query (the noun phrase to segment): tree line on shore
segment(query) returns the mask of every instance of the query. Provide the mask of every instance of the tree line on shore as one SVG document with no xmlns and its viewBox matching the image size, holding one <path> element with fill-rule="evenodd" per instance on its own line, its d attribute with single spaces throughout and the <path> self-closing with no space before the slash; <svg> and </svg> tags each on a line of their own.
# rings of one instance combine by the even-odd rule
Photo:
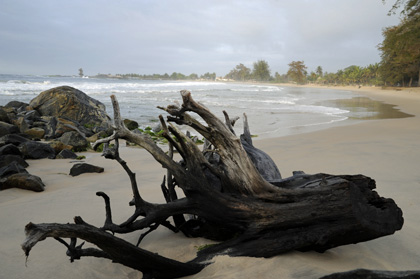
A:
<svg viewBox="0 0 420 279">
<path fill-rule="evenodd" d="M 217 78 L 215 73 L 206 73 L 200 76 L 194 73 L 187 75 L 181 73 L 144 75 L 136 74 L 124 74 L 110 75 L 99 74 L 94 77 L 128 78 L 166 80 L 214 80 L 219 79 L 237 81 L 255 81 L 259 82 L 292 83 L 300 84 L 313 83 L 327 85 L 359 85 L 382 86 L 420 86 L 420 0 L 397 0 L 388 14 L 392 14 L 401 8 L 401 20 L 398 25 L 388 27 L 383 30 L 384 41 L 377 46 L 381 53 L 381 62 L 364 66 L 351 65 L 345 69 L 341 69 L 334 73 L 324 72 L 321 66 L 317 67 L 315 71 L 309 71 L 304 61 L 293 61 L 288 64 L 289 68 L 287 74 L 280 74 L 276 72 L 272 76 L 268 62 L 264 60 L 259 60 L 253 63 L 252 70 L 241 63 L 237 65 L 225 76 Z M 79 75 L 84 71 L 79 68 Z"/>
</svg>

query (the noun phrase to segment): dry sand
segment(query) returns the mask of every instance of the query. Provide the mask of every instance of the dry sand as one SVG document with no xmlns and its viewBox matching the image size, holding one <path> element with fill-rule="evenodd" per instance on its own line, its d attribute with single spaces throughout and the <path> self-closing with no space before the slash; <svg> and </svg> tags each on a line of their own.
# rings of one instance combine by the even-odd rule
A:
<svg viewBox="0 0 420 279">
<path fill-rule="evenodd" d="M 377 180 L 377 190 L 381 196 L 393 198 L 403 211 L 405 220 L 403 229 L 390 236 L 367 242 L 335 248 L 321 254 L 314 252 L 292 252 L 269 259 L 216 257 L 214 262 L 193 278 L 317 278 L 327 274 L 359 268 L 390 270 L 420 270 L 420 204 L 417 200 L 420 195 L 420 91 L 387 91 L 368 88 L 350 89 L 374 99 L 397 105 L 402 111 L 417 116 L 409 118 L 367 121 L 352 125 L 331 128 L 312 133 L 255 141 L 256 146 L 271 155 L 285 178 L 290 176 L 293 170 L 302 170 L 308 173 L 324 172 L 334 174 L 364 174 Z M 30 221 L 36 223 L 49 222 L 68 223 L 75 216 L 82 216 L 88 223 L 101 226 L 104 220 L 104 205 L 102 199 L 95 196 L 95 191 L 103 191 L 110 195 L 115 222 L 121 222 L 134 210 L 127 206 L 131 196 L 128 178 L 117 163 L 100 157 L 98 153 L 86 153 L 85 162 L 105 167 L 105 172 L 101 174 L 85 174 L 75 177 L 68 176 L 72 160 L 46 160 L 29 161 L 29 172 L 41 177 L 46 185 L 46 192 L 34 193 L 17 189 L 0 191 L 0 278 L 6 279 L 69 278 L 142 278 L 140 273 L 106 260 L 86 258 L 71 264 L 65 254 L 65 246 L 49 238 L 35 246 L 27 262 L 20 245 L 24 239 L 24 226 Z M 164 202 L 159 187 L 165 171 L 143 150 L 124 147 L 120 149 L 123 157 L 137 174 L 142 195 L 148 200 L 154 202 Z M 198 246 L 210 242 L 200 239 L 186 239 L 180 234 L 174 234 L 164 229 L 159 229 L 144 240 L 141 247 L 184 262 L 193 258 Z M 137 240 L 138 235 L 134 234 L 124 237 L 133 242 Z"/>
</svg>

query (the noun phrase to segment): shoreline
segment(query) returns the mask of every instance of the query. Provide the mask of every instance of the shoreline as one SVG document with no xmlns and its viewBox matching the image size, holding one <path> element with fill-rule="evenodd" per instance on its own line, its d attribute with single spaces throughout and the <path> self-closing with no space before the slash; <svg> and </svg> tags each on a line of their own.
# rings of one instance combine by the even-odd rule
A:
<svg viewBox="0 0 420 279">
<path fill-rule="evenodd" d="M 420 94 L 403 91 L 397 93 L 381 89 L 365 91 L 367 97 L 395 105 L 404 112 L 415 115 L 415 117 L 361 121 L 350 125 L 343 125 L 307 133 L 255 140 L 253 144 L 271 156 L 285 179 L 295 170 L 301 170 L 307 173 L 360 174 L 372 177 L 377 183 L 377 190 L 380 196 L 394 199 L 403 212 L 405 223 L 402 229 L 393 235 L 358 244 L 338 247 L 321 254 L 316 252 L 291 252 L 267 259 L 243 257 L 233 258 L 219 256 L 198 275 L 185 278 L 224 278 L 231 279 L 248 277 L 297 279 L 316 278 L 329 274 L 360 268 L 383 270 L 419 270 L 418 261 L 420 257 L 420 222 L 418 215 L 420 204 L 417 199 L 420 195 L 420 173 L 418 169 L 420 159 Z M 71 278 L 98 278 L 109 279 L 122 278 L 141 279 L 141 273 L 103 259 L 85 258 L 71 264 L 65 254 L 65 247 L 52 239 L 41 242 L 33 250 L 25 266 L 25 256 L 19 245 L 24 241 L 24 226 L 29 222 L 40 223 L 47 222 L 70 223 L 74 216 L 82 216 L 86 222 L 101 227 L 105 217 L 103 201 L 94 194 L 98 191 L 103 191 L 110 195 L 115 222 L 121 222 L 133 212 L 127 204 L 132 197 L 128 176 L 115 161 L 105 159 L 98 153 L 86 152 L 84 162 L 104 167 L 106 172 L 99 174 L 85 174 L 75 177 L 68 176 L 73 160 L 28 160 L 30 173 L 40 176 L 46 185 L 46 191 L 39 193 L 30 192 L 18 189 L 9 189 L 0 192 L 0 218 L 3 224 L 0 229 L 0 240 L 2 269 L 0 273 L 3 277 L 12 279 Z M 166 172 L 145 150 L 121 147 L 121 156 L 137 175 L 141 193 L 148 202 L 165 202 L 159 187 Z M 182 261 L 188 261 L 194 257 L 198 247 L 210 242 L 203 239 L 190 239 L 161 227 L 142 242 L 142 248 Z M 129 234 L 122 237 L 133 244 L 138 240 L 138 234 Z M 364 92 L 356 89 L 357 94 Z"/>
</svg>

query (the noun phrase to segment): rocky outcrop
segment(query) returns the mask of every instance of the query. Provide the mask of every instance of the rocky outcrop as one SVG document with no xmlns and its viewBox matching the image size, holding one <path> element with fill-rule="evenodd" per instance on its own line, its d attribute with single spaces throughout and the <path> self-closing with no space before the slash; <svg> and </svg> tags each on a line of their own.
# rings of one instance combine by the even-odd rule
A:
<svg viewBox="0 0 420 279">
<path fill-rule="evenodd" d="M 4 106 L 0 106 L 0 190 L 14 187 L 36 191 L 44 191 L 44 185 L 39 177 L 29 174 L 25 169 L 28 165 L 24 159 L 61 158 L 77 159 L 77 155 L 73 151 L 84 151 L 89 145 L 87 138 L 97 139 L 99 137 L 105 137 L 113 133 L 110 118 L 106 113 L 104 104 L 88 96 L 84 93 L 74 88 L 66 86 L 62 86 L 42 92 L 28 104 L 20 101 L 13 101 Z M 72 168 L 71 175 L 77 175 L 87 172 L 103 172 L 103 168 L 85 164 Z"/>
<path fill-rule="evenodd" d="M 110 117 L 107 115 L 105 107 L 102 103 L 90 97 L 81 91 L 68 86 L 61 86 L 42 92 L 28 104 L 43 116 L 52 116 L 77 122 L 82 126 L 89 127 L 96 133 L 102 129 L 105 130 L 110 128 Z"/>
<path fill-rule="evenodd" d="M 73 165 L 73 166 L 70 171 L 70 175 L 73 176 L 77 176 L 84 173 L 100 173 L 104 172 L 104 168 L 100 167 L 85 163 L 80 163 Z"/>
<path fill-rule="evenodd" d="M 105 133 L 105 136 L 112 134 L 112 128 L 110 119 L 105 110 L 105 106 L 100 102 L 90 97 L 81 91 L 68 86 L 61 86 L 42 92 L 28 104 L 23 102 L 15 101 L 10 102 L 5 106 L 0 106 L 0 136 L 15 134 L 20 134 L 32 140 L 52 140 L 57 139 L 69 132 L 76 132 L 85 139 L 99 133 Z"/>
</svg>

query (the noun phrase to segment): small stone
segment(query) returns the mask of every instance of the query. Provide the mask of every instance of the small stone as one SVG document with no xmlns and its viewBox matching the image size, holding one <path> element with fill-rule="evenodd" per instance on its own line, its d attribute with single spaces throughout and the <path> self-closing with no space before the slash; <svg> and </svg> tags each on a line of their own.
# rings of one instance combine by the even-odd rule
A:
<svg viewBox="0 0 420 279">
<path fill-rule="evenodd" d="M 100 173 L 104 172 L 104 168 L 100 167 L 85 163 L 78 163 L 74 165 L 73 166 L 70 171 L 70 175 L 73 176 L 77 176 L 84 173 Z"/>
<path fill-rule="evenodd" d="M 140 126 L 139 125 L 136 121 L 128 119 L 124 119 L 124 125 L 128 128 L 126 129 L 132 130 L 136 129 Z"/>
</svg>

